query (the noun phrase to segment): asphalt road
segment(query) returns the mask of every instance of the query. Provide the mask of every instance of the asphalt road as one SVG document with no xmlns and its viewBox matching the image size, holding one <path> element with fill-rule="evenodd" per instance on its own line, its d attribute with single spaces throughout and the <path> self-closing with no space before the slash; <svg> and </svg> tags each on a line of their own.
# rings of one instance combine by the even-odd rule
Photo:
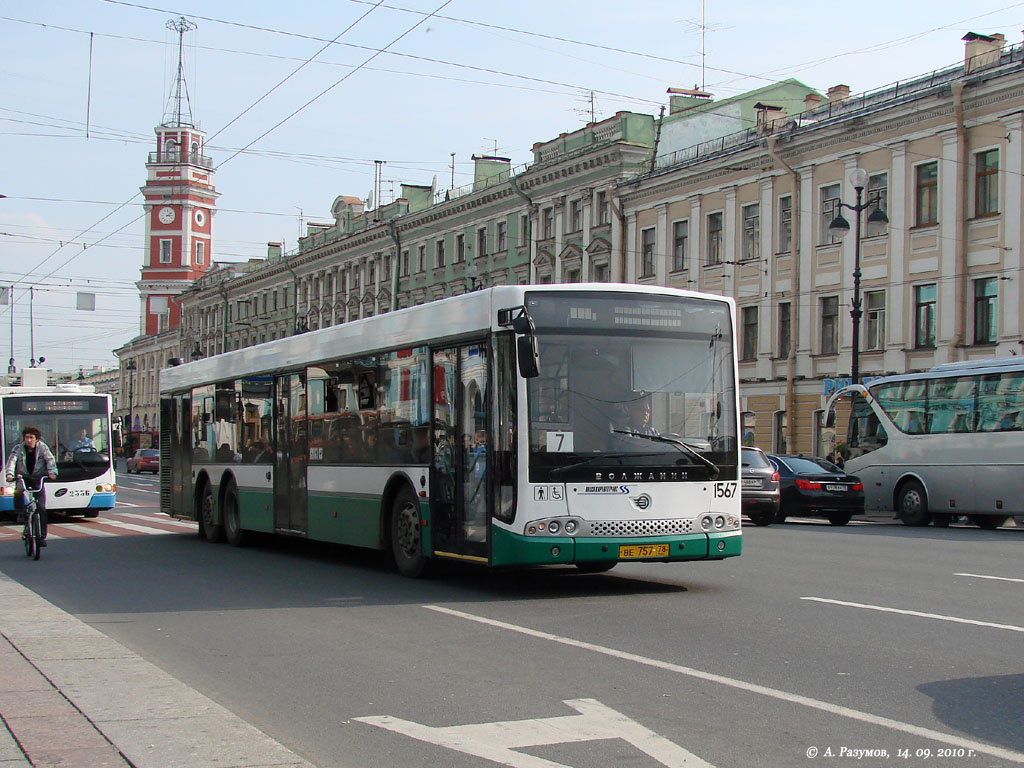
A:
<svg viewBox="0 0 1024 768">
<path fill-rule="evenodd" d="M 606 575 L 584 576 L 562 569 L 504 573 L 452 567 L 430 581 L 409 581 L 386 569 L 373 553 L 296 541 L 266 542 L 246 550 L 207 544 L 190 532 L 55 540 L 40 563 L 26 561 L 17 542 L 0 542 L 0 570 L 148 659 L 319 766 L 524 766 L 802 766 L 818 764 L 1003 766 L 1024 763 L 1024 529 L 912 529 L 893 524 L 832 526 L 809 523 L 745 529 L 745 555 L 719 564 L 623 564 Z M 141 514 L 155 513 L 155 478 L 119 477 L 119 498 Z M 853 750 L 885 750 L 888 758 Z"/>
</svg>

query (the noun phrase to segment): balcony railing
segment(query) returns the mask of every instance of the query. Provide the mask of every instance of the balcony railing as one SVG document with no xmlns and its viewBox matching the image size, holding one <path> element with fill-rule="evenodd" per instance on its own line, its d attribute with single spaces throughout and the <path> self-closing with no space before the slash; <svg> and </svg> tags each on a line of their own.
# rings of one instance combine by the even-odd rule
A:
<svg viewBox="0 0 1024 768">
<path fill-rule="evenodd" d="M 166 163 L 167 164 L 189 164 L 199 166 L 207 169 L 212 168 L 213 163 L 212 158 L 194 152 L 174 151 L 166 151 L 162 152 L 150 152 L 148 162 L 150 164 Z"/>
</svg>

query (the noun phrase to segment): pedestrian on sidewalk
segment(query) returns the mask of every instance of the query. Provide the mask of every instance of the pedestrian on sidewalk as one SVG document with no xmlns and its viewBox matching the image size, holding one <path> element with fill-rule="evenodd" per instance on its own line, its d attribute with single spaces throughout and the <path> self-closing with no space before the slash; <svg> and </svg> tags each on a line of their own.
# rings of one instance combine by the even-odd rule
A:
<svg viewBox="0 0 1024 768">
<path fill-rule="evenodd" d="M 5 476 L 8 483 L 13 483 L 16 476 L 23 476 L 27 487 L 34 488 L 44 474 L 51 480 L 55 480 L 58 472 L 55 460 L 49 448 L 41 439 L 41 432 L 37 427 L 27 426 L 22 429 L 22 441 L 16 444 L 12 450 L 5 465 Z M 35 497 L 40 516 L 43 540 L 42 545 L 46 547 L 47 525 L 48 520 L 45 503 L 45 491 L 41 488 Z M 20 523 L 24 520 L 25 510 L 25 502 L 23 493 L 16 493 L 14 497 L 14 507 Z"/>
</svg>

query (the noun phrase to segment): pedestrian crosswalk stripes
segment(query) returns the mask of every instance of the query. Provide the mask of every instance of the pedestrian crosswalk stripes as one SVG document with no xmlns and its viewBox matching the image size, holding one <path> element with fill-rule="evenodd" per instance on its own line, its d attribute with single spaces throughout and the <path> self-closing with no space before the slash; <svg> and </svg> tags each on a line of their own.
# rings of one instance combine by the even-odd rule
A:
<svg viewBox="0 0 1024 768">
<path fill-rule="evenodd" d="M 188 534 L 197 532 L 197 523 L 172 519 L 158 512 L 148 513 L 137 511 L 119 511 L 123 508 L 119 505 L 116 511 L 102 513 L 99 517 L 91 519 L 75 518 L 64 518 L 56 515 L 51 520 L 48 529 L 48 538 L 55 541 L 63 540 L 142 535 Z M 0 541 L 20 539 L 23 526 L 12 521 L 0 526 Z"/>
</svg>

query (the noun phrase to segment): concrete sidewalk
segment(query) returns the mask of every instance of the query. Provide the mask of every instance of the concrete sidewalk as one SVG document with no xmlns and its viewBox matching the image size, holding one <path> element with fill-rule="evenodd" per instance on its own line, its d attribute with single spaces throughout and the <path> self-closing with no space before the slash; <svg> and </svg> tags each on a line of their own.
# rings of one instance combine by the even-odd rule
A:
<svg viewBox="0 0 1024 768">
<path fill-rule="evenodd" d="M 313 768 L 312 765 L 219 705 L 185 685 L 131 651 L 0 573 L 0 768 L 31 766 L 60 766 L 64 768 L 202 768 L 207 766 L 221 768 Z"/>
</svg>

